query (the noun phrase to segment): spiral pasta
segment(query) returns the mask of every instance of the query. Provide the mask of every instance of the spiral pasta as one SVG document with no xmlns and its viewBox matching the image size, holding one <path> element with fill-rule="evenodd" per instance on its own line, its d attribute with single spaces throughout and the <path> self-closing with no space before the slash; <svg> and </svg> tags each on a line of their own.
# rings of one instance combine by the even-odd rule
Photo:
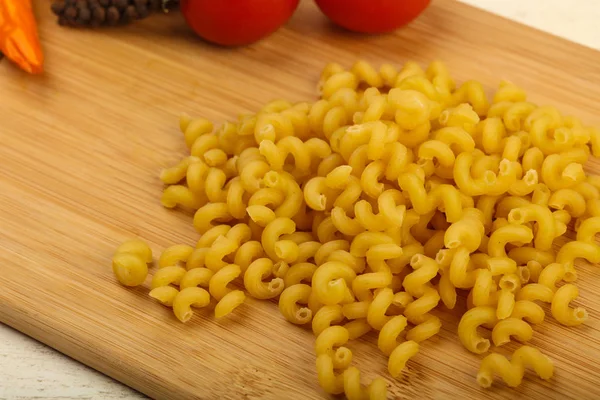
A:
<svg viewBox="0 0 600 400">
<path fill-rule="evenodd" d="M 486 388 L 491 386 L 493 379 L 493 373 L 497 372 L 507 384 L 512 387 L 518 386 L 521 382 L 524 375 L 526 366 L 531 366 L 541 378 L 547 380 L 551 378 L 553 374 L 554 368 L 553 364 L 548 357 L 544 355 L 537 349 L 527 346 L 522 346 L 514 352 L 510 361 L 497 353 L 493 353 L 484 358 L 477 376 L 477 381 L 482 387 Z"/>
<path fill-rule="evenodd" d="M 444 64 L 435 60 L 425 70 L 414 62 L 376 67 L 361 59 L 348 69 L 334 63 L 325 66 L 319 84 L 320 98 L 313 102 L 292 103 L 280 98 L 217 128 L 209 120 L 182 115 L 179 123 L 189 155 L 159 174 L 165 186 L 160 200 L 164 207 L 193 210 L 193 227 L 201 235 L 195 246 L 176 244 L 164 250 L 150 284 L 150 296 L 171 309 L 180 322 L 189 322 L 195 309 L 213 304 L 217 319 L 230 314 L 249 297 L 276 300 L 283 318 L 296 325 L 310 325 L 316 338 L 315 349 L 318 380 L 326 394 L 343 394 L 350 399 L 385 399 L 388 387 L 382 378 L 374 378 L 369 385 L 361 384 L 349 342 L 377 330 L 377 348 L 388 357 L 388 373 L 399 380 L 406 365 L 443 327 L 435 309 L 441 304 L 457 313 L 464 289 L 467 307 L 458 324 L 458 339 L 467 351 L 480 355 L 514 340 L 527 343 L 534 335 L 534 325 L 543 323 L 546 311 L 536 302 L 549 303 L 551 316 L 566 327 L 584 323 L 589 316 L 584 308 L 570 306 L 577 299 L 578 259 L 600 263 L 600 248 L 595 238 L 600 229 L 600 178 L 588 176 L 583 167 L 590 155 L 600 155 L 600 132 L 550 106 L 539 106 L 527 100 L 526 92 L 512 82 L 502 81 L 489 100 L 483 85 L 473 79 L 457 85 Z M 514 352 L 510 361 L 494 352 L 484 357 L 476 380 L 482 387 L 490 387 L 495 372 L 510 386 L 519 385 L 528 364 L 545 380 L 553 375 L 553 364 L 537 350 L 525 345 Z M 113 272 L 124 286 L 144 285 L 153 253 L 141 240 L 122 243 L 113 258 Z M 570 226 L 574 226 L 577 240 L 564 242 Z M 491 330 L 491 341 L 479 332 L 480 326 Z"/>
<path fill-rule="evenodd" d="M 119 246 L 114 255 L 112 261 L 112 265 L 113 271 L 118 281 L 123 285 L 131 287 L 143 284 L 148 274 L 148 263 L 152 262 L 152 251 L 146 243 L 140 240 L 134 239 L 125 242 Z"/>
</svg>

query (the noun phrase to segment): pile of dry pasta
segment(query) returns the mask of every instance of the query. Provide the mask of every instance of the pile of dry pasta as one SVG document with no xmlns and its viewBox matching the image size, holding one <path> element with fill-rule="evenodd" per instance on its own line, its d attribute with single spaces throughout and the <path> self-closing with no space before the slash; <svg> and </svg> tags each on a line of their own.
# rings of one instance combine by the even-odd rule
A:
<svg viewBox="0 0 600 400">
<path fill-rule="evenodd" d="M 555 108 L 527 103 L 525 91 L 510 82 L 501 82 L 490 103 L 481 84 L 471 80 L 457 87 L 443 63 L 433 61 L 426 70 L 409 61 L 400 70 L 386 63 L 379 70 L 360 60 L 349 71 L 334 63 L 325 67 L 320 84 L 321 98 L 313 103 L 271 102 L 254 115 L 244 115 L 215 129 L 210 121 L 182 116 L 180 123 L 190 155 L 160 174 L 165 185 L 162 205 L 195 210 L 193 224 L 201 236 L 196 246 L 175 245 L 162 252 L 149 295 L 170 308 L 181 322 L 189 321 L 195 308 L 215 303 L 215 317 L 224 317 L 245 301 L 246 294 L 259 299 L 278 298 L 281 314 L 293 324 L 313 324 L 318 381 L 327 394 L 344 394 L 350 399 L 385 399 L 387 388 L 382 377 L 363 387 L 347 343 L 369 332 L 378 331 L 378 348 L 389 357 L 388 373 L 397 378 L 424 341 L 440 332 L 441 320 L 431 312 L 441 305 L 453 310 L 459 292 L 467 296 L 468 310 L 459 318 L 458 337 L 469 352 L 485 354 L 476 380 L 482 387 L 490 387 L 495 372 L 510 386 L 519 385 L 528 366 L 545 380 L 553 375 L 553 362 L 534 347 L 523 345 L 508 359 L 489 350 L 515 340 L 526 343 L 533 335 L 532 325 L 541 324 L 546 316 L 539 302 L 550 304 L 551 317 L 568 327 L 584 323 L 587 311 L 569 304 L 578 297 L 576 258 L 600 263 L 600 249 L 594 238 L 600 227 L 600 177 L 586 176 L 583 166 L 590 154 L 600 155 L 600 130 L 584 126 L 577 118 L 561 115 Z M 143 284 L 153 255 L 143 241 L 124 242 L 113 258 L 113 268 L 120 282 L 128 287 Z M 570 223 L 576 230 L 576 241 L 555 240 L 564 236 Z M 491 330 L 491 342 L 477 332 L 480 325 Z M 242 279 L 245 292 L 232 285 Z"/>
</svg>

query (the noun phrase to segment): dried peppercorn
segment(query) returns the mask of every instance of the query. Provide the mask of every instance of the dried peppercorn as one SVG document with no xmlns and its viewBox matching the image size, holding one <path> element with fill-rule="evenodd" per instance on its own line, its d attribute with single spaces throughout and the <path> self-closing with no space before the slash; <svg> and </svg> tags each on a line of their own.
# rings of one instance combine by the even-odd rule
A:
<svg viewBox="0 0 600 400">
<path fill-rule="evenodd" d="M 126 24 L 147 17 L 150 13 L 162 10 L 166 11 L 170 8 L 176 5 L 179 1 L 167 0 L 58 0 L 53 3 L 51 7 L 52 11 L 58 18 L 59 24 L 71 26 L 84 27 L 112 26 Z"/>
</svg>

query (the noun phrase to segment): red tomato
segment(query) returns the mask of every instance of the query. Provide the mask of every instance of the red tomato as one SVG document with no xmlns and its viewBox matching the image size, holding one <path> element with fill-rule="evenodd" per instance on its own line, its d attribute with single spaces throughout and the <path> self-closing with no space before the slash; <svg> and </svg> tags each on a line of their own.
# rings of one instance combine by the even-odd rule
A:
<svg viewBox="0 0 600 400">
<path fill-rule="evenodd" d="M 315 0 L 317 4 L 324 14 L 328 16 L 333 22 L 349 30 L 364 33 L 384 33 L 392 31 L 411 21 L 427 8 L 431 0 Z"/>
<path fill-rule="evenodd" d="M 297 7 L 299 0 L 182 0 L 180 7 L 188 25 L 200 36 L 206 40 L 220 45 L 233 46 L 248 44 L 267 36 L 275 31 L 289 20 Z"/>
</svg>

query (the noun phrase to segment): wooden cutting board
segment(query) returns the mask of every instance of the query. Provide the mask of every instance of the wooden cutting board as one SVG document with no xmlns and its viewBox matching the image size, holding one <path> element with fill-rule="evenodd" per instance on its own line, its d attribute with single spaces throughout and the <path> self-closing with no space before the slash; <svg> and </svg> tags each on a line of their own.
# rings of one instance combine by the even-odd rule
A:
<svg viewBox="0 0 600 400">
<path fill-rule="evenodd" d="M 429 10 L 414 23 L 392 35 L 376 37 L 353 35 L 332 27 L 311 3 L 305 0 L 288 26 L 262 42 L 244 48 L 224 49 L 206 45 L 188 32 L 179 15 L 157 16 L 135 26 L 97 31 L 80 31 L 57 27 L 44 2 L 38 2 L 40 32 L 47 58 L 47 73 L 40 78 L 25 75 L 3 60 L 0 69 L 0 320 L 76 359 L 157 399 L 324 399 L 316 380 L 312 333 L 285 322 L 272 302 L 249 301 L 231 317 L 218 322 L 202 312 L 187 325 L 179 324 L 168 310 L 147 297 L 148 285 L 128 291 L 116 283 L 109 266 L 116 245 L 133 236 L 148 240 L 156 254 L 173 243 L 195 243 L 197 237 L 188 214 L 163 209 L 159 202 L 162 185 L 157 176 L 161 168 L 175 163 L 185 151 L 176 116 L 183 111 L 223 122 L 273 99 L 314 100 L 319 71 L 329 60 L 349 65 L 360 57 L 375 63 L 444 60 L 458 80 L 479 79 L 491 90 L 504 78 L 525 86 L 534 102 L 557 105 L 566 113 L 579 116 L 587 123 L 600 125 L 600 53 L 449 0 L 436 0 Z M 582 327 L 567 329 L 556 324 L 551 317 L 536 329 L 532 344 L 551 356 L 556 365 L 556 376 L 548 383 L 528 375 L 519 390 L 497 382 L 491 390 L 481 390 L 474 381 L 481 357 L 469 353 L 456 342 L 457 315 L 440 312 L 445 326 L 439 336 L 424 344 L 402 380 L 390 381 L 392 398 L 594 399 L 600 397 L 600 276 L 598 266 L 581 264 L 580 269 L 580 304 L 588 309 L 591 319 Z M 364 377 L 387 376 L 385 359 L 371 340 L 352 345 Z M 591 163 L 589 169 L 600 173 L 599 163 Z"/>
</svg>

